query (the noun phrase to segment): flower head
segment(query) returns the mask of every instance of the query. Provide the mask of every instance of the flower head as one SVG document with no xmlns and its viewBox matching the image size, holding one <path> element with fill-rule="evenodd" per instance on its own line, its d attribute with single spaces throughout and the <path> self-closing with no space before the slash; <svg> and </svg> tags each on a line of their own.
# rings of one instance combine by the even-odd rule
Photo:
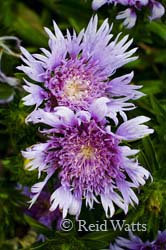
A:
<svg viewBox="0 0 166 250">
<path fill-rule="evenodd" d="M 44 186 L 54 173 L 58 175 L 61 185 L 51 196 L 51 206 L 50 210 L 53 211 L 58 207 L 63 210 L 63 218 L 69 213 L 78 216 L 81 210 L 83 197 L 88 207 L 93 208 L 94 202 L 101 202 L 107 216 L 112 216 L 115 211 L 114 203 L 127 213 L 129 204 L 134 205 L 134 203 L 138 204 L 138 199 L 133 189 L 145 184 L 145 181 L 150 175 L 148 171 L 141 167 L 135 157 L 139 150 L 131 150 L 129 147 L 120 145 L 123 140 L 130 141 L 138 139 L 153 132 L 154 131 L 141 124 L 149 119 L 142 116 L 125 122 L 113 133 L 107 125 L 107 121 L 104 113 L 96 112 L 93 105 L 92 112 L 84 111 L 79 111 L 75 113 L 70 109 L 66 107 L 58 107 L 51 113 L 40 109 L 33 113 L 33 123 L 39 123 L 41 122 L 53 127 L 42 132 L 48 136 L 47 142 L 34 145 L 22 153 L 24 157 L 30 160 L 27 166 L 31 170 L 38 169 L 40 175 L 44 171 L 47 175 L 45 180 L 36 184 L 32 188 L 32 192 L 35 194 L 32 200 L 32 205 L 38 197 Z"/>
<path fill-rule="evenodd" d="M 123 21 L 124 26 L 125 26 L 130 29 L 131 28 L 135 25 L 137 17 L 136 12 L 136 10 L 140 10 L 145 6 L 149 8 L 151 15 L 150 13 L 149 19 L 152 20 L 161 18 L 164 14 L 165 13 L 165 9 L 162 4 L 157 1 L 153 0 L 93 0 L 92 4 L 92 8 L 95 10 L 96 10 L 106 3 L 109 4 L 119 4 L 124 6 L 128 6 L 129 8 L 119 13 L 116 18 L 119 19 L 124 19 L 124 23 Z"/>
<path fill-rule="evenodd" d="M 135 237 L 131 231 L 129 234 L 130 239 L 129 240 L 124 238 L 120 237 L 117 239 L 115 244 L 113 246 L 111 243 L 110 248 L 110 250 L 130 250 L 128 249 L 133 250 L 155 250 L 155 248 L 153 248 L 152 244 L 149 242 L 144 243 L 139 237 L 136 236 Z"/>
<path fill-rule="evenodd" d="M 35 105 L 38 107 L 42 104 L 44 104 L 44 110 L 51 111 L 57 106 L 66 106 L 75 111 L 84 110 L 88 110 L 90 105 L 99 98 L 106 98 L 111 111 L 115 98 L 126 98 L 124 99 L 119 99 L 121 104 L 115 112 L 120 112 L 125 107 L 125 111 L 129 110 L 135 106 L 127 102 L 130 99 L 135 99 L 140 98 L 143 94 L 137 90 L 142 86 L 129 85 L 133 77 L 133 72 L 127 75 L 113 79 L 110 79 L 117 69 L 130 62 L 136 59 L 137 57 L 132 56 L 136 49 L 127 50 L 133 42 L 126 36 L 120 40 L 119 39 L 120 33 L 113 41 L 111 31 L 112 27 L 109 26 L 107 18 L 103 23 L 98 30 L 98 19 L 97 16 L 92 17 L 86 29 L 81 31 L 77 36 L 74 30 L 72 35 L 67 29 L 66 37 L 64 36 L 54 21 L 54 35 L 48 28 L 44 28 L 49 36 L 49 50 L 42 48 L 42 54 L 35 54 L 31 55 L 26 49 L 21 48 L 22 54 L 22 59 L 25 64 L 18 67 L 21 70 L 31 79 L 38 83 L 31 83 L 27 81 L 24 89 L 30 94 L 23 98 L 24 104 L 27 105 Z"/>
<path fill-rule="evenodd" d="M 159 232 L 157 238 L 152 242 L 146 241 L 148 242 L 143 242 L 140 238 L 132 234 L 134 233 L 130 232 L 129 234 L 129 240 L 124 238 L 120 237 L 117 239 L 115 244 L 113 246 L 111 243 L 110 248 L 110 250 L 157 250 L 166 249 L 166 231 L 162 231 L 164 232 Z"/>
<path fill-rule="evenodd" d="M 162 250 L 166 249 L 166 230 L 162 231 L 164 232 L 159 231 L 156 239 L 153 243 L 156 248 L 156 250 L 164 249 Z"/>
</svg>

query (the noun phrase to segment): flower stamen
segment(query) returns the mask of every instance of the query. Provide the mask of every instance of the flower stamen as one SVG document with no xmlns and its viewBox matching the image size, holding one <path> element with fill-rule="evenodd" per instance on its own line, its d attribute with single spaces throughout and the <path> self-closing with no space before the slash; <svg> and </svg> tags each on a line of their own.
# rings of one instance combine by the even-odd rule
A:
<svg viewBox="0 0 166 250">
<path fill-rule="evenodd" d="M 88 145 L 84 145 L 84 147 L 83 145 L 81 149 L 81 153 L 86 159 L 90 159 L 94 154 L 94 148 L 92 146 Z"/>
<path fill-rule="evenodd" d="M 74 78 L 68 79 L 65 81 L 64 92 L 67 97 L 71 100 L 75 99 L 79 100 L 80 99 L 88 94 L 88 89 L 90 82 L 87 80 L 83 80 L 79 78 L 81 77 L 77 76 L 72 77 Z"/>
</svg>

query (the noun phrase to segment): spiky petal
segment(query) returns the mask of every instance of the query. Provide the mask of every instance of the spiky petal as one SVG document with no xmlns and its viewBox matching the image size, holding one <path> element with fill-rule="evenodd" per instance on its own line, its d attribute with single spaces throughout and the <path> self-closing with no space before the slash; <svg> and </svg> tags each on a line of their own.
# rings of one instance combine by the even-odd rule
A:
<svg viewBox="0 0 166 250">
<path fill-rule="evenodd" d="M 151 175 L 148 171 L 141 167 L 135 157 L 138 152 L 137 150 L 132 150 L 128 147 L 120 145 L 123 140 L 136 140 L 153 132 L 153 131 L 141 123 L 148 121 L 147 117 L 139 117 L 125 122 L 121 124 L 115 133 L 111 131 L 104 116 L 100 115 L 100 120 L 96 109 L 91 113 L 87 111 L 80 111 L 76 113 L 66 107 L 57 107 L 54 112 L 46 112 L 39 109 L 33 114 L 36 116 L 35 123 L 45 123 L 52 128 L 43 130 L 43 134 L 49 136 L 47 142 L 35 145 L 23 152 L 23 156 L 29 159 L 28 168 L 31 166 L 30 170 L 38 168 L 40 175 L 42 171 L 47 174 L 46 178 L 32 187 L 32 192 L 36 194 L 32 200 L 33 204 L 44 187 L 53 174 L 58 175 L 61 185 L 58 189 L 55 190 L 51 197 L 51 212 L 58 207 L 63 210 L 63 218 L 69 213 L 79 216 L 81 209 L 83 197 L 88 207 L 93 208 L 94 202 L 101 202 L 107 217 L 112 216 L 115 211 L 115 204 L 127 213 L 129 205 L 138 204 L 138 199 L 133 189 L 145 184 L 145 180 Z M 132 126 L 135 126 L 135 130 L 129 131 Z"/>
<path fill-rule="evenodd" d="M 112 115 L 110 112 L 110 118 L 117 119 L 117 114 L 125 113 L 131 109 L 135 105 L 127 102 L 131 99 L 135 99 L 140 98 L 143 94 L 138 90 L 141 86 L 130 85 L 133 75 L 124 76 L 114 79 L 112 77 L 116 70 L 129 62 L 134 61 L 137 57 L 132 55 L 136 52 L 136 48 L 129 49 L 133 40 L 129 40 L 128 34 L 120 40 L 120 33 L 114 40 L 111 32 L 112 26 L 110 26 L 107 19 L 102 24 L 98 29 L 98 19 L 97 15 L 90 19 L 88 26 L 77 35 L 74 30 L 72 34 L 67 30 L 65 37 L 54 21 L 54 33 L 47 28 L 45 30 L 49 37 L 49 50 L 42 48 L 42 54 L 30 54 L 25 48 L 21 47 L 23 64 L 17 68 L 22 71 L 31 79 L 37 83 L 31 83 L 30 80 L 25 81 L 24 89 L 29 93 L 23 100 L 25 105 L 36 105 L 37 108 L 43 106 L 44 110 L 52 112 L 56 106 L 65 106 L 70 108 L 74 111 L 85 110 L 89 110 L 90 105 L 99 99 L 104 98 L 108 99 L 110 110 L 114 110 Z M 32 112 L 28 117 L 27 122 L 31 119 Z M 117 97 L 119 97 L 119 105 L 117 105 Z M 116 108 L 114 104 L 116 101 Z M 112 79 L 110 82 L 110 76 Z"/>
<path fill-rule="evenodd" d="M 166 247 L 166 230 L 162 232 L 159 231 L 157 236 L 155 240 L 151 242 L 149 241 L 144 242 L 137 236 L 136 236 L 131 232 L 129 232 L 129 239 L 126 239 L 122 237 L 117 238 L 117 239 L 114 245 L 110 244 L 110 250 L 148 250 L 158 250 L 165 249 Z"/>
<path fill-rule="evenodd" d="M 93 0 L 92 4 L 92 8 L 95 10 L 99 9 L 102 6 L 107 3 L 108 4 L 112 4 L 116 5 L 119 4 L 124 6 L 128 6 L 128 8 L 123 11 L 122 11 L 117 15 L 116 19 L 124 19 L 124 21 L 123 23 L 125 27 L 129 29 L 133 27 L 135 25 L 137 17 L 136 11 L 139 10 L 139 11 L 145 6 L 150 10 L 151 14 L 149 17 L 150 20 L 153 20 L 161 18 L 164 14 L 165 13 L 165 9 L 163 5 L 157 1 L 153 0 L 110 0 Z"/>
</svg>

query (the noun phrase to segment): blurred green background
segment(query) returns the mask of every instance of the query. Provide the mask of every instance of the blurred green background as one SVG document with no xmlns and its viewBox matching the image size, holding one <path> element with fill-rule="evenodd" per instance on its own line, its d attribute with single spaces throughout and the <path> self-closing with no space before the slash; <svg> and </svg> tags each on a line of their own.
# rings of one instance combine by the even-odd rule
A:
<svg viewBox="0 0 166 250">
<path fill-rule="evenodd" d="M 19 51 L 16 40 L 0 40 L 0 62 L 1 70 L 5 75 L 14 79 L 14 84 L 8 83 L 0 79 L 0 154 L 1 158 L 0 167 L 0 249 L 5 250 L 23 249 L 54 250 L 95 250 L 108 248 L 110 242 L 114 242 L 117 235 L 127 235 L 127 232 L 115 232 L 110 228 L 109 232 L 77 233 L 77 224 L 72 217 L 75 227 L 70 233 L 58 232 L 54 227 L 52 230 L 45 227 L 36 221 L 29 217 L 24 215 L 23 208 L 27 207 L 27 200 L 15 187 L 19 183 L 25 186 L 30 186 L 35 183 L 37 174 L 29 172 L 24 169 L 24 164 L 20 151 L 31 145 L 39 140 L 38 127 L 25 124 L 25 118 L 32 109 L 23 105 L 21 99 L 25 94 L 22 88 L 23 80 L 24 75 L 16 70 L 16 66 L 20 65 Z M 140 56 L 138 60 L 129 64 L 117 71 L 115 76 L 131 72 L 133 69 L 135 73 L 133 84 L 139 84 L 143 86 L 142 91 L 147 95 L 136 102 L 138 108 L 128 115 L 134 117 L 137 115 L 145 115 L 151 118 L 150 126 L 154 128 L 155 132 L 152 136 L 132 144 L 140 149 L 139 160 L 142 165 L 151 172 L 153 178 L 153 182 L 149 181 L 138 193 L 140 203 L 138 207 L 131 208 L 126 217 L 119 209 L 113 219 L 125 219 L 128 223 L 139 222 L 143 224 L 147 224 L 147 233 L 136 232 L 145 240 L 153 239 L 158 230 L 164 230 L 166 227 L 166 175 L 166 17 L 164 16 L 161 20 L 149 23 L 147 19 L 147 14 L 145 10 L 139 13 L 137 24 L 132 30 L 125 30 L 120 21 L 115 21 L 115 17 L 118 11 L 122 10 L 121 6 L 112 7 L 103 6 L 98 12 L 100 23 L 108 16 L 110 24 L 114 22 L 113 31 L 115 36 L 122 31 L 122 37 L 127 34 L 134 38 L 133 47 L 138 47 L 137 55 Z M 74 29 L 78 32 L 87 25 L 90 18 L 94 13 L 91 8 L 91 1 L 77 0 L 4 0 L 0 0 L 0 37 L 9 36 L 15 36 L 19 38 L 23 46 L 27 48 L 30 52 L 38 52 L 40 47 L 47 47 L 48 38 L 43 29 L 44 25 L 52 30 L 52 20 L 55 20 L 64 33 L 66 28 L 70 29 Z M 100 206 L 96 206 L 95 210 L 90 211 L 84 208 L 80 218 L 86 219 L 89 224 L 98 221 L 102 222 L 105 218 L 104 213 Z M 48 237 L 45 242 L 37 242 L 37 238 L 41 233 Z M 163 5 L 166 6 L 166 1 L 162 1 Z M 12 101 L 7 101 L 12 97 Z M 10 47 L 10 51 L 6 49 Z"/>
</svg>

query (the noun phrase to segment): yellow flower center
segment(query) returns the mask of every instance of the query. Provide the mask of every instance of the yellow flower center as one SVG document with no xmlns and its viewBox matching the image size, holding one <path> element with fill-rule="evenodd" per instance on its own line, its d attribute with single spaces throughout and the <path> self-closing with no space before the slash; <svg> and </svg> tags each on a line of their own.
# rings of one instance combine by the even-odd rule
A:
<svg viewBox="0 0 166 250">
<path fill-rule="evenodd" d="M 74 99 L 78 100 L 82 98 L 84 96 L 88 94 L 88 90 L 89 82 L 88 80 L 83 80 L 78 77 L 79 76 L 74 76 L 73 78 L 69 79 L 68 79 L 65 81 L 64 92 L 67 97 L 71 100 L 75 100 Z"/>
<path fill-rule="evenodd" d="M 83 158 L 89 159 L 93 156 L 94 152 L 94 148 L 93 147 L 89 145 L 84 145 L 86 146 L 82 146 L 81 150 L 81 154 L 85 157 Z"/>
</svg>

